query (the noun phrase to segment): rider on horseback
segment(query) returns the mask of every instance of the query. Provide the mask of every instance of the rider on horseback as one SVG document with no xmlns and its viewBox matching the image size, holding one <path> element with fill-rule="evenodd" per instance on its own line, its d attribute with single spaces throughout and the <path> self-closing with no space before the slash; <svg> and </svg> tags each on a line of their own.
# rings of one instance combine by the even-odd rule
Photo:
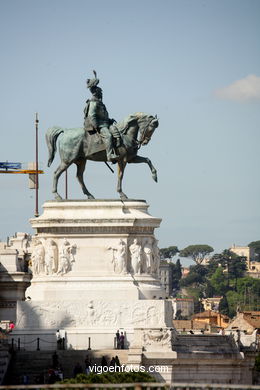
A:
<svg viewBox="0 0 260 390">
<path fill-rule="evenodd" d="M 98 87 L 99 79 L 96 78 L 96 72 L 94 70 L 95 79 L 87 79 L 87 85 L 92 95 L 91 99 L 87 100 L 85 109 L 84 110 L 84 129 L 89 132 L 94 130 L 98 132 L 101 136 L 106 148 L 107 160 L 113 162 L 117 161 L 118 157 L 113 148 L 113 137 L 109 129 L 110 125 L 111 125 L 116 121 L 109 118 L 108 111 L 107 113 L 106 107 L 102 101 L 102 88 Z"/>
</svg>

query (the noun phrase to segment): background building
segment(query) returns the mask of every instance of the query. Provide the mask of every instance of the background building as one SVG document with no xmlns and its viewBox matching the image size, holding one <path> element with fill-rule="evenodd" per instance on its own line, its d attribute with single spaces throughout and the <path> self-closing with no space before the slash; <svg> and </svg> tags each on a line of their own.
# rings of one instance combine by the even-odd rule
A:
<svg viewBox="0 0 260 390">
<path fill-rule="evenodd" d="M 166 296 L 171 296 L 172 292 L 172 285 L 173 281 L 172 276 L 171 263 L 166 261 L 167 260 L 162 260 L 164 261 L 161 261 L 159 270 L 160 276 L 160 280 L 162 285 L 166 292 Z"/>
<path fill-rule="evenodd" d="M 222 297 L 223 296 L 219 297 L 205 298 L 201 299 L 201 302 L 205 311 L 207 310 L 211 310 L 218 311 L 220 300 L 221 302 Z"/>
<path fill-rule="evenodd" d="M 190 319 L 191 317 L 194 313 L 194 302 L 192 298 L 174 298 L 172 299 L 173 311 L 173 319 Z"/>
<path fill-rule="evenodd" d="M 234 244 L 230 249 L 232 252 L 239 256 L 245 257 L 246 258 L 247 266 L 247 274 L 252 277 L 259 278 L 260 278 L 260 262 L 256 261 L 257 258 L 253 247 L 245 246 L 237 246 Z"/>
<path fill-rule="evenodd" d="M 260 336 L 260 311 L 245 311 L 243 312 L 239 312 L 235 318 L 230 322 L 227 328 L 227 330 L 238 330 L 251 334 L 256 330 Z"/>
<path fill-rule="evenodd" d="M 211 327 L 222 328 L 226 328 L 228 325 L 230 321 L 229 317 L 218 312 L 210 310 L 209 310 L 196 314 L 192 316 L 192 319 L 198 322 L 199 322 L 210 325 Z"/>
</svg>

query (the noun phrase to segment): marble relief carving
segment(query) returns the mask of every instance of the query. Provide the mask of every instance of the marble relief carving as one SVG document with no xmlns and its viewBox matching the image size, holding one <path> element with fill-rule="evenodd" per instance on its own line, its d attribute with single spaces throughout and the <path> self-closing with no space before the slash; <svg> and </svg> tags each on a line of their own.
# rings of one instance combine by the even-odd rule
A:
<svg viewBox="0 0 260 390">
<path fill-rule="evenodd" d="M 51 301 L 39 302 L 19 302 L 18 308 L 17 327 L 22 328 L 30 327 L 35 328 L 41 327 L 45 328 L 54 327 L 58 328 L 62 322 L 66 327 L 76 327 L 80 328 L 85 327 L 119 327 L 123 325 L 126 319 L 129 326 L 140 327 L 161 327 L 165 326 L 164 319 L 164 308 L 161 301 L 154 304 L 143 302 L 125 305 L 124 303 L 99 301 L 72 301 L 63 301 L 55 302 Z"/>
<path fill-rule="evenodd" d="M 75 262 L 75 256 L 77 248 L 75 244 L 71 245 L 65 237 L 63 241 L 59 248 L 54 240 L 47 240 L 42 242 L 41 240 L 37 239 L 34 244 L 32 251 L 31 257 L 31 261 L 33 274 L 38 276 L 45 275 L 63 275 L 67 273 L 72 270 L 73 263 Z"/>
<path fill-rule="evenodd" d="M 64 239 L 64 240 L 59 250 L 59 264 L 57 274 L 59 274 L 63 275 L 71 271 L 72 269 L 72 265 L 75 261 L 76 245 L 70 245 L 70 244 L 67 239 Z"/>
<path fill-rule="evenodd" d="M 32 264 L 33 274 L 37 275 L 42 274 L 45 272 L 45 250 L 43 245 L 41 241 L 37 240 L 36 240 L 34 244 L 34 245 L 31 257 Z"/>
<path fill-rule="evenodd" d="M 153 253 L 153 249 L 152 245 L 151 240 L 152 239 L 148 238 L 144 240 L 143 245 L 143 272 L 148 273 L 150 274 L 152 269 L 153 263 L 153 257 L 154 259 Z"/>
<path fill-rule="evenodd" d="M 146 274 L 150 275 L 157 276 L 159 271 L 160 258 L 158 244 L 158 240 L 151 236 L 149 237 L 135 237 L 132 239 L 119 239 L 118 242 L 105 249 L 111 251 L 112 257 L 110 260 L 112 264 L 112 268 L 115 273 L 119 275 L 125 275 L 129 273 L 136 275 Z M 77 249 L 76 245 L 69 242 L 67 238 L 64 238 L 62 243 L 58 242 L 52 239 L 36 239 L 32 250 L 31 261 L 33 274 L 38 276 L 43 275 L 50 275 L 63 276 L 72 270 Z"/>
<path fill-rule="evenodd" d="M 109 247 L 107 249 L 112 251 L 112 261 L 113 269 L 116 274 L 125 274 L 129 272 L 135 275 L 148 274 L 156 276 L 158 273 L 160 260 L 158 244 L 158 240 L 151 237 L 145 238 L 135 238 L 128 243 L 121 239 L 120 238 L 119 243 Z"/>
<path fill-rule="evenodd" d="M 153 273 L 158 276 L 159 276 L 160 257 L 160 254 L 158 244 L 159 241 L 156 239 L 155 238 L 153 245 L 153 250 L 154 260 L 153 264 L 154 268 L 152 269 L 152 273 Z"/>
<path fill-rule="evenodd" d="M 111 247 L 107 249 L 112 251 L 112 261 L 114 272 L 118 274 L 126 274 L 127 272 L 127 245 L 125 241 L 121 239 L 120 238 L 118 245 Z"/>
<path fill-rule="evenodd" d="M 52 240 L 49 241 L 48 240 L 45 246 L 45 272 L 47 275 L 51 275 L 55 274 L 58 270 L 58 249 L 56 243 Z"/>
<path fill-rule="evenodd" d="M 132 245 L 129 246 L 129 250 L 131 255 L 131 270 L 133 273 L 134 274 L 140 274 L 141 272 L 141 254 L 142 248 L 140 244 L 138 242 L 136 238 L 135 238 L 132 244 Z"/>
<path fill-rule="evenodd" d="M 136 237 L 133 241 L 129 246 L 129 250 L 131 262 L 131 272 L 135 275 L 145 274 L 158 275 L 159 270 L 160 258 L 158 244 L 158 240 L 151 237 L 147 237 L 139 241 Z"/>
<path fill-rule="evenodd" d="M 172 335 L 170 330 L 168 329 L 148 329 L 143 332 L 143 345 L 146 350 L 150 350 L 160 348 L 172 350 Z"/>
</svg>

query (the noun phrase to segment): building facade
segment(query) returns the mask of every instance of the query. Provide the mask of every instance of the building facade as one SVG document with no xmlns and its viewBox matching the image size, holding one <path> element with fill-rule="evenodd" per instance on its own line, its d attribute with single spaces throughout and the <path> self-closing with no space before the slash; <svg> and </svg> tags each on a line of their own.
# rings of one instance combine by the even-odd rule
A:
<svg viewBox="0 0 260 390">
<path fill-rule="evenodd" d="M 194 302 L 192 298 L 174 298 L 172 299 L 173 311 L 173 319 L 190 319 L 191 317 L 194 313 Z"/>
<path fill-rule="evenodd" d="M 255 260 L 257 260 L 254 248 L 253 248 L 246 246 L 237 246 L 234 244 L 230 249 L 232 252 L 239 256 L 245 257 L 247 262 L 247 273 L 250 277 L 259 278 L 260 278 L 260 262 Z"/>
<path fill-rule="evenodd" d="M 172 282 L 173 284 L 172 274 L 171 263 L 166 261 L 167 260 L 163 260 L 162 262 L 161 260 L 159 271 L 161 284 L 165 290 L 166 294 L 167 297 L 171 296 L 172 292 Z"/>
</svg>

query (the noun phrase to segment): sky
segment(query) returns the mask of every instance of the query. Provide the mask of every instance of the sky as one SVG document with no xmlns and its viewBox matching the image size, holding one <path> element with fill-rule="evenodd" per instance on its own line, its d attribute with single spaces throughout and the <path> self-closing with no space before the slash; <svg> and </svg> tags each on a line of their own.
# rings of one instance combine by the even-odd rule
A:
<svg viewBox="0 0 260 390">
<path fill-rule="evenodd" d="M 260 2 L 255 0 L 101 0 L 97 2 L 88 0 L 1 0 L 0 5 L 0 40 L 1 60 L 0 84 L 1 128 L 0 161 L 22 162 L 24 167 L 35 158 L 35 113 L 39 112 L 39 153 L 40 167 L 45 172 L 40 177 L 39 204 L 52 199 L 52 175 L 59 162 L 58 154 L 51 167 L 47 168 L 46 130 L 55 125 L 67 128 L 83 126 L 83 109 L 90 94 L 86 86 L 86 79 L 93 76 L 92 70 L 96 69 L 103 92 L 103 100 L 111 117 L 119 121 L 130 114 L 140 111 L 159 116 L 159 126 L 148 145 L 141 148 L 138 154 L 150 158 L 158 171 L 158 184 L 153 181 L 147 165 L 127 165 L 122 189 L 132 199 L 145 199 L 149 205 L 150 215 L 162 218 L 161 227 L 155 232 L 160 248 L 175 245 L 180 249 L 192 244 L 209 244 L 218 253 L 234 244 L 242 246 L 260 239 L 260 186 L 259 173 L 260 115 Z M 27 175 L 1 174 L 0 239 L 4 241 L 16 232 L 33 232 L 28 219 L 34 217 L 35 193 L 29 189 Z M 117 199 L 116 185 L 117 177 L 110 172 L 104 163 L 88 162 L 84 176 L 87 187 L 96 198 Z M 69 199 L 85 199 L 75 178 L 75 166 L 68 171 Z M 64 180 L 60 178 L 59 192 L 64 196 Z"/>
</svg>

